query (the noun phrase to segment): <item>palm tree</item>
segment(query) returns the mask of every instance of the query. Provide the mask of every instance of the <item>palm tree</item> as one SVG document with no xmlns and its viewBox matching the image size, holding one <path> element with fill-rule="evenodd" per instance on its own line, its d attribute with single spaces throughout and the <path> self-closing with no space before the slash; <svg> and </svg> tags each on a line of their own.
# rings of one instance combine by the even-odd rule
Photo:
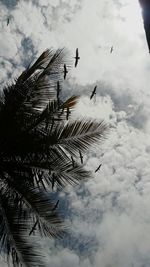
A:
<svg viewBox="0 0 150 267">
<path fill-rule="evenodd" d="M 14 83 L 5 87 L 1 95 L 0 102 L 0 123 L 1 127 L 0 134 L 0 237 L 0 245 L 1 251 L 14 266 L 44 266 L 42 255 L 38 250 L 38 246 L 32 242 L 32 233 L 41 234 L 41 236 L 55 237 L 62 237 L 66 230 L 66 226 L 57 210 L 58 201 L 54 202 L 51 197 L 51 193 L 54 187 L 58 190 L 69 183 L 73 184 L 88 178 L 91 174 L 84 169 L 83 165 L 75 161 L 80 152 L 86 152 L 90 145 L 106 137 L 107 125 L 102 121 L 98 122 L 90 120 L 79 120 L 71 121 L 67 120 L 78 99 L 78 96 L 73 96 L 64 101 L 60 97 L 60 89 L 62 85 L 64 64 L 67 64 L 66 59 L 66 53 L 64 49 L 59 49 L 55 51 L 51 50 L 44 51 L 34 64 L 30 66 L 16 79 Z"/>
</svg>

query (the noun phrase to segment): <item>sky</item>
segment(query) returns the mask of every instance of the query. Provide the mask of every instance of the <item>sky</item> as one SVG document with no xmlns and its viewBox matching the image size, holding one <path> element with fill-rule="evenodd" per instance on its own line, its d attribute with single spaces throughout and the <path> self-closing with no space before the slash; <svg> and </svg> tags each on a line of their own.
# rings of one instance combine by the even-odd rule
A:
<svg viewBox="0 0 150 267">
<path fill-rule="evenodd" d="M 72 67 L 64 84 L 64 92 L 65 96 L 80 95 L 80 99 L 73 114 L 73 118 L 90 118 L 99 120 L 104 119 L 109 125 L 110 130 L 107 139 L 100 145 L 92 148 L 84 158 L 84 163 L 87 168 L 93 171 L 93 178 L 81 185 L 74 187 L 68 187 L 61 194 L 61 208 L 66 212 L 66 218 L 70 224 L 70 235 L 63 240 L 59 241 L 45 239 L 42 243 L 46 256 L 46 267 L 150 267 L 150 119 L 150 94 L 149 90 L 150 78 L 150 58 L 146 41 L 141 12 L 138 0 L 50 0 L 0 0 L 0 79 L 1 89 L 9 80 L 10 82 L 47 48 L 59 48 L 66 47 L 72 60 L 75 55 L 75 48 L 79 48 L 80 59 L 77 68 Z M 90 94 L 96 84 L 97 86 L 96 99 L 90 100 Z M 102 164 L 100 171 L 96 173 L 94 172 L 100 163 Z M 6 266 L 1 258 L 0 267 Z M 112 45 L 113 52 L 109 53 Z M 7 27 L 8 17 L 10 22 Z"/>
</svg>

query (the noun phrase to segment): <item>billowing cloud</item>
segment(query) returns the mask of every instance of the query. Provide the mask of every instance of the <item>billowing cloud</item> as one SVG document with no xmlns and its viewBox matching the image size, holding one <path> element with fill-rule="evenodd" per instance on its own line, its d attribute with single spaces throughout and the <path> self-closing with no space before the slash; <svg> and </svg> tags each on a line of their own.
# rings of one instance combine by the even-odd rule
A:
<svg viewBox="0 0 150 267">
<path fill-rule="evenodd" d="M 137 0 L 127 0 L 123 2 L 119 0 L 106 1 L 92 0 L 57 0 L 52 1 L 44 0 L 23 0 L 5 1 L 1 0 L 0 5 L 0 80 L 1 86 L 15 77 L 37 57 L 46 47 L 67 47 L 73 60 L 75 49 L 79 47 L 80 60 L 77 68 L 73 68 L 68 74 L 68 80 L 63 84 L 64 95 L 79 94 L 81 97 L 73 114 L 73 118 L 89 117 L 97 120 L 104 119 L 110 126 L 110 132 L 105 142 L 94 148 L 84 158 L 84 165 L 93 171 L 93 178 L 85 183 L 74 188 L 68 187 L 65 192 L 60 194 L 62 207 L 70 224 L 70 232 L 62 241 L 44 240 L 42 244 L 46 255 L 47 266 L 60 267 L 86 267 L 150 267 L 150 210 L 149 206 L 150 200 L 150 110 L 149 75 L 150 65 L 140 8 Z M 90 100 L 89 97 L 95 85 L 97 85 L 97 97 Z M 95 174 L 95 169 L 102 163 L 100 170 Z M 10 21 L 7 27 L 7 17 Z M 2 260 L 0 266 L 5 266 Z M 112 45 L 113 52 L 109 53 Z"/>
</svg>

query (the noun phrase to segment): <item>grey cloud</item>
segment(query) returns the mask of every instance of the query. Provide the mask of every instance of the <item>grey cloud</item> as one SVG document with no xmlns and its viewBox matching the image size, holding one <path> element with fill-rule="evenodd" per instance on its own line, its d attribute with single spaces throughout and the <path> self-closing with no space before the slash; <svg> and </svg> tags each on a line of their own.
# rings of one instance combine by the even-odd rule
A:
<svg viewBox="0 0 150 267">
<path fill-rule="evenodd" d="M 34 61 L 36 53 L 34 45 L 32 39 L 29 37 L 24 37 L 21 41 L 21 51 L 19 52 L 23 52 L 21 54 L 21 58 L 22 64 L 25 68 L 28 67 L 30 61 L 31 64 Z"/>
<path fill-rule="evenodd" d="M 129 124 L 136 128 L 143 129 L 144 129 L 145 126 L 149 118 L 150 112 L 149 107 L 144 106 L 144 103 L 141 104 L 132 94 L 129 89 L 123 89 L 123 87 L 119 93 L 118 93 L 115 88 L 114 88 L 110 85 L 103 82 L 101 82 L 97 81 L 97 82 L 93 84 L 88 84 L 85 86 L 83 86 L 76 84 L 72 86 L 70 83 L 65 83 L 65 95 L 71 94 L 70 89 L 71 87 L 71 90 L 74 94 L 81 95 L 81 92 L 88 97 L 90 97 L 90 95 L 96 83 L 97 88 L 96 98 L 100 97 L 104 97 L 105 99 L 105 103 L 107 103 L 107 96 L 109 96 L 112 102 L 113 106 L 113 111 L 116 112 L 116 121 L 120 121 L 124 119 L 128 121 Z M 114 115 L 110 113 L 110 119 L 113 119 Z M 92 104 L 92 101 L 89 101 L 89 104 Z"/>
<path fill-rule="evenodd" d="M 129 117 L 127 120 L 129 121 L 129 123 L 135 127 L 141 129 L 139 128 L 143 129 L 145 127 L 146 123 L 149 118 L 148 114 L 146 114 L 146 111 L 145 111 L 143 106 L 139 105 L 135 112 L 131 115 Z"/>
<path fill-rule="evenodd" d="M 49 1 L 32 0 L 32 3 L 37 6 L 38 9 L 40 10 L 41 14 L 44 18 L 44 22 L 45 26 L 49 28 L 51 30 L 55 30 L 58 26 L 58 24 L 63 23 L 67 23 L 71 22 L 71 21 L 75 15 L 79 10 L 81 7 L 82 3 L 83 2 L 78 0 L 76 1 L 61 1 L 63 0 L 56 1 L 52 1 L 50 4 Z"/>
<path fill-rule="evenodd" d="M 148 88 L 149 80 L 149 59 L 144 53 L 144 41 L 141 37 L 143 33 L 133 34 L 126 32 L 122 25 L 127 21 L 120 21 L 119 13 L 123 5 L 121 1 L 102 1 L 96 0 L 94 5 L 90 0 L 74 1 L 51 1 L 47 0 L 21 1 L 15 1 L 1 0 L 2 16 L 5 21 L 8 14 L 12 16 L 12 20 L 8 28 L 3 21 L 0 27 L 0 81 L 6 81 L 13 72 L 13 77 L 19 73 L 46 48 L 51 46 L 58 47 L 66 45 L 74 57 L 75 47 L 79 47 L 81 59 L 77 68 L 73 68 L 68 74 L 68 80 L 63 85 L 64 97 L 74 94 L 82 95 L 73 117 L 87 116 L 97 119 L 103 118 L 113 126 L 106 141 L 85 156 L 84 160 L 87 168 L 93 170 L 93 178 L 82 185 L 74 188 L 68 187 L 65 193 L 61 192 L 62 199 L 61 206 L 70 225 L 70 231 L 68 236 L 61 241 L 45 240 L 42 244 L 47 255 L 46 261 L 48 266 L 59 267 L 100 267 L 148 267 L 150 263 L 150 240 L 149 236 L 150 226 L 150 211 L 149 207 L 150 197 L 150 144 L 149 129 L 145 132 L 145 128 L 150 116 Z M 90 93 L 97 83 L 97 97 L 96 102 L 89 100 Z M 109 46 L 113 43 L 115 47 L 114 52 L 110 57 Z M 102 167 L 98 173 L 94 173 L 95 169 L 102 162 Z M 96 48 L 101 45 L 101 49 Z"/>
<path fill-rule="evenodd" d="M 20 0 L 1 0 L 2 4 L 4 5 L 9 9 L 11 9 L 15 7 Z"/>
<path fill-rule="evenodd" d="M 150 165 L 149 154 L 145 151 L 149 142 L 146 134 L 138 130 L 132 126 L 128 126 L 127 122 L 119 122 L 117 128 L 117 135 L 116 142 L 121 144 L 118 146 L 111 145 L 112 137 L 102 158 L 102 168 L 100 173 L 92 180 L 85 184 L 85 190 L 79 194 L 79 192 L 70 192 L 70 196 L 69 200 L 71 204 L 71 210 L 73 208 L 72 229 L 79 240 L 82 236 L 83 243 L 87 240 L 88 235 L 93 236 L 95 240 L 91 247 L 89 242 L 90 249 L 85 257 L 90 261 L 93 266 L 99 266 L 100 263 L 102 267 L 110 266 L 115 267 L 136 265 L 140 267 L 149 264 L 150 259 L 146 252 L 149 245 L 149 238 L 146 239 L 147 244 L 144 244 L 143 236 L 146 237 L 149 226 L 149 198 L 144 188 L 148 186 L 148 175 L 150 174 L 149 163 Z M 80 248 L 80 243 L 75 241 L 75 245 L 69 246 L 75 253 L 81 257 Z M 88 164 L 91 166 L 92 159 L 90 156 Z M 97 158 L 99 154 L 97 150 Z M 113 170 L 115 165 L 115 173 Z"/>
</svg>

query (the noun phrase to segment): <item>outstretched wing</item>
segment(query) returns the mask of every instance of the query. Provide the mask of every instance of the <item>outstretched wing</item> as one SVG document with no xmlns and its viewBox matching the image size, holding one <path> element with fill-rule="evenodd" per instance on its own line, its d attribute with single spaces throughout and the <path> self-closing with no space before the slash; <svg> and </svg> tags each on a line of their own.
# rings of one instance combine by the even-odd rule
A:
<svg viewBox="0 0 150 267">
<path fill-rule="evenodd" d="M 102 164 L 100 164 L 95 171 L 95 173 L 100 169 Z"/>
<path fill-rule="evenodd" d="M 79 56 L 78 49 L 77 47 L 76 52 L 76 57 L 78 57 Z"/>
<path fill-rule="evenodd" d="M 77 66 L 79 58 L 79 56 L 78 47 L 76 50 L 75 63 L 75 68 Z"/>
<path fill-rule="evenodd" d="M 66 78 L 67 70 L 66 64 L 64 64 L 64 80 Z"/>
<path fill-rule="evenodd" d="M 75 68 L 77 66 L 78 62 L 78 58 L 76 58 L 75 61 Z"/>
<path fill-rule="evenodd" d="M 97 86 L 95 86 L 91 94 L 90 98 L 91 100 L 96 92 L 96 90 Z"/>
<path fill-rule="evenodd" d="M 94 95 L 96 92 L 97 86 L 95 86 L 93 91 Z"/>
<path fill-rule="evenodd" d="M 90 97 L 90 101 L 92 99 L 94 95 L 94 91 L 93 90 Z"/>
</svg>

